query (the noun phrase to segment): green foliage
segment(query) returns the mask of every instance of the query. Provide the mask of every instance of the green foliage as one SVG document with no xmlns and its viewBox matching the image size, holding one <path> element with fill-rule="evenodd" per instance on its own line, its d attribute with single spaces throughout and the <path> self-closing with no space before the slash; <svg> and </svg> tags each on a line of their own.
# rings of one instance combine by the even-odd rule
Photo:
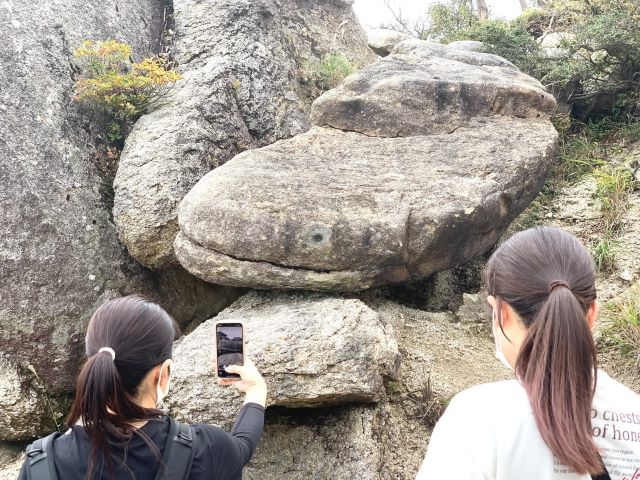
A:
<svg viewBox="0 0 640 480">
<path fill-rule="evenodd" d="M 303 80 L 310 88 L 313 99 L 326 91 L 336 87 L 349 75 L 356 71 L 356 66 L 346 57 L 341 53 L 330 53 L 325 55 L 321 61 L 309 61 L 304 64 L 302 74 Z"/>
<path fill-rule="evenodd" d="M 475 14 L 472 0 L 451 0 L 447 3 L 435 3 L 428 9 L 428 16 L 430 27 L 426 32 L 426 38 L 444 43 L 449 43 L 456 40 L 475 40 L 484 42 L 487 52 L 502 56 L 513 63 L 525 72 L 539 78 L 545 75 L 550 69 L 550 60 L 546 58 L 530 30 L 537 28 L 534 22 L 542 22 L 543 13 L 528 13 L 527 17 L 511 22 L 496 20 L 479 21 Z"/>
<path fill-rule="evenodd" d="M 552 61 L 545 56 L 541 48 L 522 22 L 517 21 L 509 22 L 502 20 L 489 20 L 477 24 L 464 33 L 467 38 L 485 43 L 485 51 L 505 58 L 513 63 L 524 72 L 538 78 L 543 78 L 551 68 Z"/>
<path fill-rule="evenodd" d="M 159 58 L 147 58 L 135 64 L 130 61 L 131 49 L 128 45 L 112 40 L 95 42 L 87 39 L 74 53 L 83 70 L 82 76 L 75 83 L 75 100 L 84 104 L 104 115 L 107 128 L 107 137 L 112 145 L 121 145 L 127 130 L 141 115 L 147 111 L 151 103 L 166 92 L 168 87 L 180 79 L 180 74 L 167 69 L 163 60 Z"/>
<path fill-rule="evenodd" d="M 602 168 L 595 172 L 597 185 L 596 196 L 600 203 L 605 232 L 613 234 L 620 229 L 622 218 L 628 207 L 629 196 L 632 192 L 635 186 L 635 180 L 631 171 L 624 167 L 618 167 L 608 166 Z"/>
<path fill-rule="evenodd" d="M 604 273 L 612 273 L 615 269 L 615 263 L 616 257 L 615 253 L 616 243 L 608 236 L 605 237 L 596 242 L 592 249 L 592 254 L 598 271 Z"/>
<path fill-rule="evenodd" d="M 566 52 L 566 56 L 562 62 L 557 62 L 544 79 L 545 83 L 553 87 L 568 90 L 568 101 L 574 105 L 574 113 L 581 118 L 586 118 L 606 115 L 633 116 L 640 103 L 640 79 L 638 75 L 640 68 L 640 3 L 635 0 L 576 0 L 565 2 L 558 2 L 552 10 L 558 19 L 558 28 L 566 34 L 561 46 Z"/>
<path fill-rule="evenodd" d="M 532 36 L 537 39 L 543 35 L 547 30 L 552 21 L 553 17 L 552 13 L 541 8 L 529 8 L 523 12 L 521 16 L 515 20 Z"/>
<path fill-rule="evenodd" d="M 471 0 L 451 0 L 448 4 L 436 3 L 430 6 L 427 13 L 429 21 L 429 27 L 426 31 L 425 37 L 437 41 L 448 43 L 456 40 L 467 39 L 466 32 L 471 28 L 477 25 L 479 21 L 475 14 L 472 2 Z"/>
<path fill-rule="evenodd" d="M 602 349 L 616 353 L 624 364 L 635 373 L 640 372 L 640 285 L 637 284 L 626 292 L 623 296 L 608 303 L 603 310 L 602 314 L 604 327 L 599 345 Z"/>
</svg>

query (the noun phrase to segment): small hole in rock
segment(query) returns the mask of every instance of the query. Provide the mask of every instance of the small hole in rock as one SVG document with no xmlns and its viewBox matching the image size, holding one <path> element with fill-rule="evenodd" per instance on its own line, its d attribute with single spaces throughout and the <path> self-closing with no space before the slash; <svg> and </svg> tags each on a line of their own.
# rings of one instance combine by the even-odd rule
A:
<svg viewBox="0 0 640 480">
<path fill-rule="evenodd" d="M 323 240 L 323 236 L 321 234 L 317 233 L 312 236 L 312 240 L 316 242 L 321 242 Z"/>
</svg>

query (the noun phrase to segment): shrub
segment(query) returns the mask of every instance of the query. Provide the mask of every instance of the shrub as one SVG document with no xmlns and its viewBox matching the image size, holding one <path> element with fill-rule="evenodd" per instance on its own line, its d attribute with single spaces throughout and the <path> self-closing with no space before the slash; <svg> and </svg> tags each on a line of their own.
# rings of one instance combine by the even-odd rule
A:
<svg viewBox="0 0 640 480">
<path fill-rule="evenodd" d="M 302 76 L 304 81 L 308 86 L 310 90 L 310 96 L 314 98 L 326 91 L 336 87 L 349 75 L 356 71 L 355 65 L 346 57 L 341 53 L 330 53 L 325 55 L 321 61 L 316 60 L 306 62 L 303 66 Z"/>
<path fill-rule="evenodd" d="M 637 284 L 626 292 L 623 296 L 608 303 L 603 310 L 603 327 L 599 345 L 603 349 L 616 353 L 624 365 L 635 374 L 640 373 L 640 285 Z"/>
<path fill-rule="evenodd" d="M 601 239 L 593 246 L 592 253 L 597 270 L 603 273 L 612 273 L 615 269 L 615 263 L 616 257 L 615 253 L 616 243 L 608 236 Z"/>
<path fill-rule="evenodd" d="M 427 12 L 429 27 L 424 34 L 424 38 L 446 43 L 457 40 L 467 39 L 465 32 L 480 23 L 474 12 L 473 4 L 471 0 L 451 0 L 448 4 L 436 3 L 430 6 Z"/>
<path fill-rule="evenodd" d="M 618 231 L 621 226 L 622 218 L 628 207 L 629 196 L 634 188 L 635 180 L 631 171 L 624 167 L 617 167 L 609 166 L 600 169 L 595 173 L 597 184 L 596 196 L 600 203 L 601 207 L 601 212 L 604 223 L 605 232 L 610 233 L 614 233 Z"/>
<path fill-rule="evenodd" d="M 569 54 L 564 61 L 557 63 L 544 80 L 549 86 L 568 89 L 568 102 L 572 105 L 574 116 L 583 119 L 608 115 L 634 117 L 640 100 L 640 3 L 635 0 L 577 0 L 570 2 L 559 2 L 553 12 L 559 19 L 559 26 L 566 35 L 560 46 Z"/>
<path fill-rule="evenodd" d="M 477 40 L 485 43 L 485 51 L 501 56 L 512 62 L 523 71 L 539 78 L 545 75 L 551 68 L 550 59 L 546 58 L 529 29 L 534 29 L 535 22 L 542 22 L 544 15 L 541 11 L 534 10 L 525 17 L 515 21 L 493 20 L 479 21 L 475 14 L 472 0 L 451 0 L 447 3 L 435 3 L 428 9 L 428 18 L 431 26 L 426 32 L 426 38 L 444 43 L 449 43 L 456 40 Z"/>
<path fill-rule="evenodd" d="M 489 20 L 477 24 L 464 33 L 467 38 L 485 43 L 484 51 L 506 58 L 524 72 L 539 79 L 544 77 L 551 70 L 553 60 L 546 57 L 544 53 L 532 35 L 528 32 L 523 23 L 517 21 L 509 22 L 502 20 Z"/>
<path fill-rule="evenodd" d="M 166 92 L 168 87 L 181 78 L 179 73 L 167 69 L 162 58 L 147 58 L 137 63 L 131 63 L 131 49 L 128 45 L 112 40 L 94 42 L 88 39 L 74 53 L 80 64 L 83 71 L 75 86 L 75 100 L 84 104 L 104 115 L 108 128 L 107 136 L 110 142 L 115 145 L 121 144 L 128 129 L 141 115 L 147 111 L 151 103 Z"/>
</svg>

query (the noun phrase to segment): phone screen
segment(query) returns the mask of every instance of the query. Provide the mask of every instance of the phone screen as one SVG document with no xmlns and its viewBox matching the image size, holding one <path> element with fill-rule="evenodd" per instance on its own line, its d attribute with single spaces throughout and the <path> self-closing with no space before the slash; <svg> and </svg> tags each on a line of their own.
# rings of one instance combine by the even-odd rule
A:
<svg viewBox="0 0 640 480">
<path fill-rule="evenodd" d="M 223 378 L 240 378 L 239 374 L 229 373 L 224 370 L 224 366 L 237 365 L 244 365 L 243 350 L 244 346 L 243 335 L 243 328 L 241 323 L 219 323 L 216 327 L 217 363 L 218 377 Z"/>
</svg>

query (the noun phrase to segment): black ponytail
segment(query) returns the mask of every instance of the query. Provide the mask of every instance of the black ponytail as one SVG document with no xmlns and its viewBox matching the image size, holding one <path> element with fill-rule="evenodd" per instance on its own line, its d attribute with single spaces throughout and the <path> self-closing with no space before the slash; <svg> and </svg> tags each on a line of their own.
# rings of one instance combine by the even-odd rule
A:
<svg viewBox="0 0 640 480">
<path fill-rule="evenodd" d="M 140 297 L 130 296 L 109 301 L 98 308 L 90 321 L 86 337 L 86 351 L 88 358 L 77 379 L 75 398 L 66 424 L 70 427 L 79 422 L 83 425 L 90 441 L 91 449 L 86 478 L 92 478 L 97 467 L 112 472 L 114 462 L 123 464 L 122 459 L 117 458 L 110 447 L 110 443 L 120 443 L 128 440 L 134 435 L 140 436 L 149 447 L 156 458 L 162 460 L 157 447 L 145 434 L 132 427 L 131 423 L 151 420 L 163 414 L 160 410 L 144 408 L 136 400 L 140 384 L 150 370 L 171 357 L 173 342 L 180 332 L 172 318 L 159 306 Z"/>
</svg>

